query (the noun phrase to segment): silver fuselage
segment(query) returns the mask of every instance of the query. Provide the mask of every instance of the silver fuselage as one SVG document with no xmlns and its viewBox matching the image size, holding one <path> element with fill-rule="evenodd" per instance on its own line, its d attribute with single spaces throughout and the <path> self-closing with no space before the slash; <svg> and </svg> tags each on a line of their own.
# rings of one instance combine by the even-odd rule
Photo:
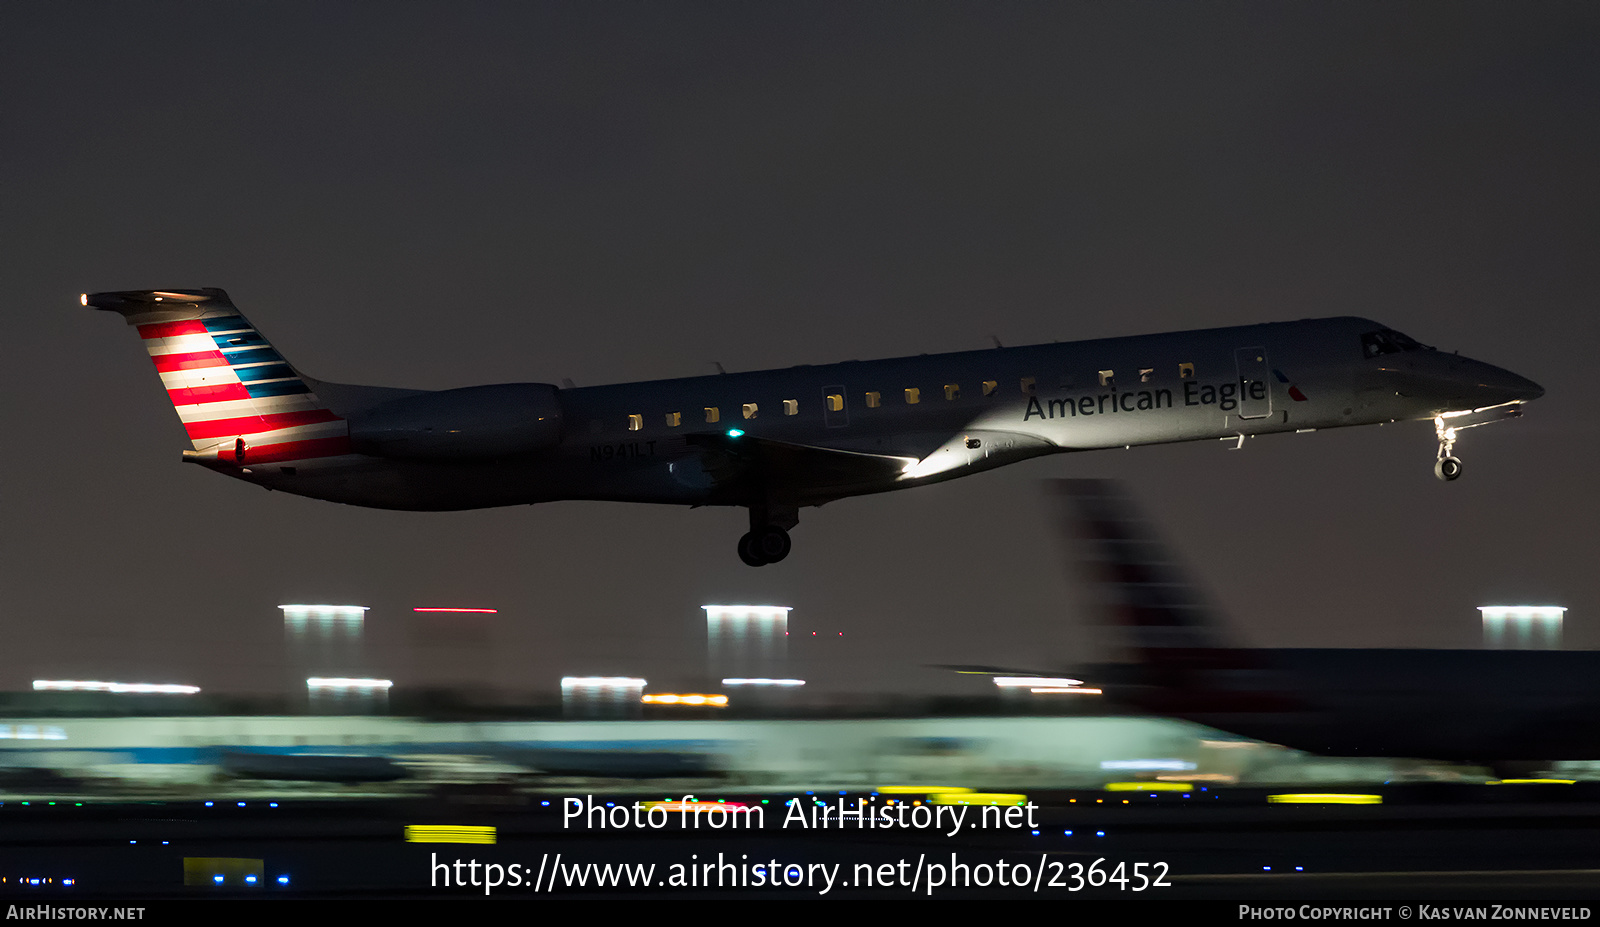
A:
<svg viewBox="0 0 1600 927">
<path fill-rule="evenodd" d="M 1422 347 L 1367 357 L 1362 336 L 1384 328 L 1370 320 L 1347 317 L 696 377 L 559 390 L 561 434 L 558 446 L 532 453 L 481 460 L 421 461 L 350 455 L 284 468 L 220 468 L 222 472 L 278 490 L 358 505 L 400 509 L 462 509 L 577 499 L 693 505 L 810 504 L 950 479 L 1045 454 L 1175 442 L 1222 439 L 1418 419 L 1532 399 L 1543 393 L 1536 384 L 1488 364 Z M 904 461 L 872 476 L 819 481 L 728 479 L 723 453 L 706 441 L 768 442 Z M 358 412 L 364 398 L 406 393 L 323 383 L 318 389 L 343 416 Z"/>
</svg>

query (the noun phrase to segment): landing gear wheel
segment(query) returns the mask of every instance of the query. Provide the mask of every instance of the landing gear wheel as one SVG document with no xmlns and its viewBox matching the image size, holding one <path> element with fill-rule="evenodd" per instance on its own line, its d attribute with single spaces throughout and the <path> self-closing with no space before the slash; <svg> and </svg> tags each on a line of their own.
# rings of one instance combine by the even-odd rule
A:
<svg viewBox="0 0 1600 927">
<path fill-rule="evenodd" d="M 1443 415 L 1434 418 L 1439 447 L 1434 471 L 1437 478 L 1442 481 L 1455 481 L 1462 473 L 1462 462 L 1452 454 L 1457 435 L 1457 429 L 1446 427 Z"/>
<path fill-rule="evenodd" d="M 743 535 L 738 542 L 738 551 L 740 559 L 747 565 L 754 567 L 765 565 L 768 561 L 764 559 L 756 549 L 754 544 L 755 532 L 750 532 Z"/>
<path fill-rule="evenodd" d="M 791 548 L 791 541 L 786 530 L 773 526 L 767 526 L 747 533 L 741 537 L 738 546 L 740 559 L 746 564 L 752 566 L 760 566 L 781 561 L 787 556 Z"/>
<path fill-rule="evenodd" d="M 790 552 L 792 543 L 787 530 L 774 526 L 769 526 L 753 534 L 756 534 L 750 548 L 761 557 L 765 563 L 775 563 L 784 559 Z"/>
</svg>

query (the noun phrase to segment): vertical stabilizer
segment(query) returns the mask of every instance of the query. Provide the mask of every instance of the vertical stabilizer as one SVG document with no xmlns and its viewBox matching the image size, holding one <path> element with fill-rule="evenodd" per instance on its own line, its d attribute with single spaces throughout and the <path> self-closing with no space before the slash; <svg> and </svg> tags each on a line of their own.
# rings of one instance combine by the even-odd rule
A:
<svg viewBox="0 0 1600 927">
<path fill-rule="evenodd" d="M 346 422 L 323 403 L 305 380 L 239 312 L 222 289 L 208 288 L 187 290 L 139 290 L 86 294 L 80 299 L 84 306 L 119 313 L 137 330 L 194 447 L 184 458 L 207 464 L 242 466 L 336 456 L 351 453 Z"/>
</svg>

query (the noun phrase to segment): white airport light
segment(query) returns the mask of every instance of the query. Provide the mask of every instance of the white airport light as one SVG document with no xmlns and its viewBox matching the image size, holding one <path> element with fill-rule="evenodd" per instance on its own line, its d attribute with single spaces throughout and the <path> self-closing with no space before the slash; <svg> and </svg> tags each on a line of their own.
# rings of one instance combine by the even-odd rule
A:
<svg viewBox="0 0 1600 927">
<path fill-rule="evenodd" d="M 97 691 L 121 694 L 195 694 L 200 691 L 199 687 L 185 685 L 66 680 L 33 680 L 33 689 L 37 691 Z"/>
<path fill-rule="evenodd" d="M 14 726 L 10 724 L 0 724 L 0 740 L 68 740 L 64 727 L 52 725 L 20 724 Z"/>
<path fill-rule="evenodd" d="M 624 688 L 642 688 L 646 683 L 646 679 L 629 677 L 563 677 L 561 683 L 563 691 L 579 688 L 599 688 L 603 689 Z"/>
<path fill-rule="evenodd" d="M 719 620 L 734 621 L 769 620 L 786 622 L 787 616 L 793 607 L 758 605 L 705 605 L 701 608 L 707 612 L 708 621 L 714 622 Z"/>
<path fill-rule="evenodd" d="M 1101 770 L 1152 770 L 1175 771 L 1191 771 L 1197 769 L 1197 764 L 1192 761 L 1173 758 L 1150 758 L 1146 759 L 1114 760 L 1101 761 L 1100 766 Z"/>
<path fill-rule="evenodd" d="M 735 677 L 733 678 L 725 678 L 721 681 L 724 686 L 773 686 L 786 687 L 801 686 L 805 685 L 805 680 L 784 678 L 785 679 L 760 677 L 756 678 Z"/>
<path fill-rule="evenodd" d="M 1563 621 L 1566 608 L 1557 606 L 1510 605 L 1478 607 L 1482 617 L 1485 648 L 1497 648 L 1532 649 L 1539 646 L 1551 649 L 1559 648 Z M 1535 637 L 1542 639 L 1542 644 L 1535 644 Z M 1512 639 L 1508 642 L 1508 632 Z"/>
<path fill-rule="evenodd" d="M 605 718 L 635 717 L 641 709 L 643 688 L 648 681 L 638 677 L 606 676 L 570 677 L 561 679 L 563 713 L 570 717 Z"/>
<path fill-rule="evenodd" d="M 364 628 L 365 606 L 320 604 L 279 605 L 283 617 L 285 633 L 291 647 L 298 651 L 298 662 L 302 671 L 324 670 L 340 664 L 349 665 L 354 658 L 353 654 L 344 652 L 334 657 L 327 649 L 346 650 L 359 647 Z M 313 656 L 308 649 L 323 651 Z"/>
<path fill-rule="evenodd" d="M 1082 680 L 1059 677 L 1019 676 L 996 676 L 993 681 L 998 687 L 1007 688 L 1033 688 L 1037 687 L 1060 688 L 1071 688 L 1081 685 Z"/>
<path fill-rule="evenodd" d="M 342 692 L 352 690 L 363 692 L 388 691 L 393 685 L 392 681 L 385 679 L 332 677 L 311 677 L 306 680 L 307 688 L 316 691 L 335 691 Z"/>
<path fill-rule="evenodd" d="M 708 668 L 714 676 L 758 677 L 780 675 L 786 667 L 788 632 L 787 622 L 791 607 L 753 604 L 702 605 L 706 618 Z"/>
<path fill-rule="evenodd" d="M 1104 693 L 1098 688 L 1070 687 L 1033 687 L 1028 690 L 1033 694 L 1061 694 L 1084 695 L 1099 695 Z"/>
<path fill-rule="evenodd" d="M 326 621 L 338 620 L 353 621 L 361 621 L 369 607 L 349 605 L 315 604 L 293 604 L 279 606 L 286 620 L 301 621 L 308 619 L 316 619 Z"/>
</svg>

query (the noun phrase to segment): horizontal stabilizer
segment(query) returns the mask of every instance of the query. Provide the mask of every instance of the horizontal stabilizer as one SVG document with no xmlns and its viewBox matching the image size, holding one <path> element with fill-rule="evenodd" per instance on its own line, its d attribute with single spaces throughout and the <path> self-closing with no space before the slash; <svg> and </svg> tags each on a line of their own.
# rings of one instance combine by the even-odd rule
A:
<svg viewBox="0 0 1600 927">
<path fill-rule="evenodd" d="M 224 290 L 217 288 L 111 291 L 84 295 L 79 299 L 84 306 L 122 314 L 131 324 L 200 318 L 203 314 L 220 309 L 232 310 L 232 303 Z"/>
</svg>

